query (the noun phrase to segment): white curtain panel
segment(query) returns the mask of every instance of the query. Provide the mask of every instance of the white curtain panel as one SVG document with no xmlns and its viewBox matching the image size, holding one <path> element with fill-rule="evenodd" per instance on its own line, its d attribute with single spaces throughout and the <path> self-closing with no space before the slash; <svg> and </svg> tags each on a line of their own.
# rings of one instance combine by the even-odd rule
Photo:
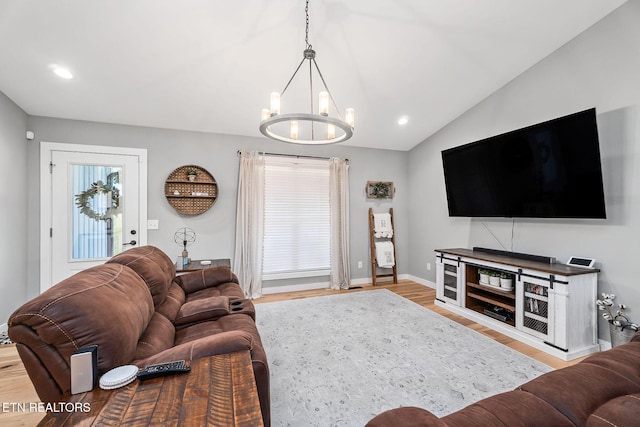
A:
<svg viewBox="0 0 640 427">
<path fill-rule="evenodd" d="M 237 275 L 246 298 L 258 298 L 262 296 L 262 269 L 263 247 L 264 201 L 264 157 L 258 153 L 242 151 L 240 155 L 240 167 L 239 174 L 234 265 L 234 271 Z"/>
<path fill-rule="evenodd" d="M 331 263 L 330 286 L 334 290 L 343 289 L 348 289 L 350 285 L 349 229 L 349 183 L 348 172 L 349 166 L 348 161 L 335 158 L 330 159 L 330 191 L 329 191 L 331 215 Z"/>
</svg>

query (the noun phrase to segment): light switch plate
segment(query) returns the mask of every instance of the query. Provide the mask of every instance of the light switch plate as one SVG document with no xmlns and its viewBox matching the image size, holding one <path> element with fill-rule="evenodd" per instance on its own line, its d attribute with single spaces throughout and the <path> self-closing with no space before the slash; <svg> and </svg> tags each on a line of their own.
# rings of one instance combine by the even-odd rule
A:
<svg viewBox="0 0 640 427">
<path fill-rule="evenodd" d="M 148 220 L 147 223 L 147 229 L 150 230 L 155 230 L 159 229 L 159 220 Z"/>
</svg>

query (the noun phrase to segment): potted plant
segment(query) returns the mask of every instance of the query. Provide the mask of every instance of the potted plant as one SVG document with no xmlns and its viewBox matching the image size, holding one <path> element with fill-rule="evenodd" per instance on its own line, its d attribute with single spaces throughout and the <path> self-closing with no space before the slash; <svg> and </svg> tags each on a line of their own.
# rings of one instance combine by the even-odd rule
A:
<svg viewBox="0 0 640 427">
<path fill-rule="evenodd" d="M 610 294 L 602 293 L 602 300 L 598 299 L 596 302 L 599 310 L 605 312 L 601 315 L 608 321 L 610 329 L 611 343 L 612 347 L 624 344 L 630 341 L 633 336 L 639 329 L 639 325 L 631 322 L 627 316 L 623 312 L 627 307 L 623 304 L 618 304 L 618 307 L 614 315 L 614 304 L 615 294 Z"/>
<path fill-rule="evenodd" d="M 480 276 L 479 283 L 482 284 L 486 285 L 489 284 L 489 271 L 485 269 L 479 269 L 479 274 Z"/>
<path fill-rule="evenodd" d="M 508 273 L 504 272 L 500 274 L 500 287 L 506 289 L 504 290 L 509 290 L 513 289 L 513 275 Z"/>
<path fill-rule="evenodd" d="M 198 175 L 198 170 L 194 168 L 188 168 L 186 172 L 187 177 L 189 181 L 193 181 L 195 180 L 197 175 Z"/>
<path fill-rule="evenodd" d="M 491 271 L 489 275 L 489 284 L 492 286 L 496 287 L 500 287 L 500 272 L 495 271 Z"/>
</svg>

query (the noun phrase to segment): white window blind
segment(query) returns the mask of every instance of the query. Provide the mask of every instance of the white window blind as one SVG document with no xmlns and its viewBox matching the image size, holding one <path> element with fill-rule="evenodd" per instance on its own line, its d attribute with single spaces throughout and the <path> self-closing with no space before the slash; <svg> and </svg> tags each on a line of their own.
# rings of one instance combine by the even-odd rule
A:
<svg viewBox="0 0 640 427">
<path fill-rule="evenodd" d="M 328 161 L 309 159 L 266 157 L 265 165 L 263 276 L 263 280 L 324 275 L 328 275 L 330 271 L 330 215 L 329 192 L 329 166 Z"/>
</svg>

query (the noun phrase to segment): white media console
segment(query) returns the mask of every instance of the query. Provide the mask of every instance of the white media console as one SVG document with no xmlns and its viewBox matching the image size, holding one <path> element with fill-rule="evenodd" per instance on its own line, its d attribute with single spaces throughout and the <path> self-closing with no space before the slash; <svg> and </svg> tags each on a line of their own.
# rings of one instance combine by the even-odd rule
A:
<svg viewBox="0 0 640 427">
<path fill-rule="evenodd" d="M 475 250 L 457 249 L 436 249 L 436 305 L 458 314 L 566 361 L 598 351 L 596 298 L 598 269 L 569 266 L 562 264 L 540 262 L 513 256 Z M 512 278 L 512 289 L 493 285 L 486 278 L 487 274 L 498 277 Z"/>
</svg>

